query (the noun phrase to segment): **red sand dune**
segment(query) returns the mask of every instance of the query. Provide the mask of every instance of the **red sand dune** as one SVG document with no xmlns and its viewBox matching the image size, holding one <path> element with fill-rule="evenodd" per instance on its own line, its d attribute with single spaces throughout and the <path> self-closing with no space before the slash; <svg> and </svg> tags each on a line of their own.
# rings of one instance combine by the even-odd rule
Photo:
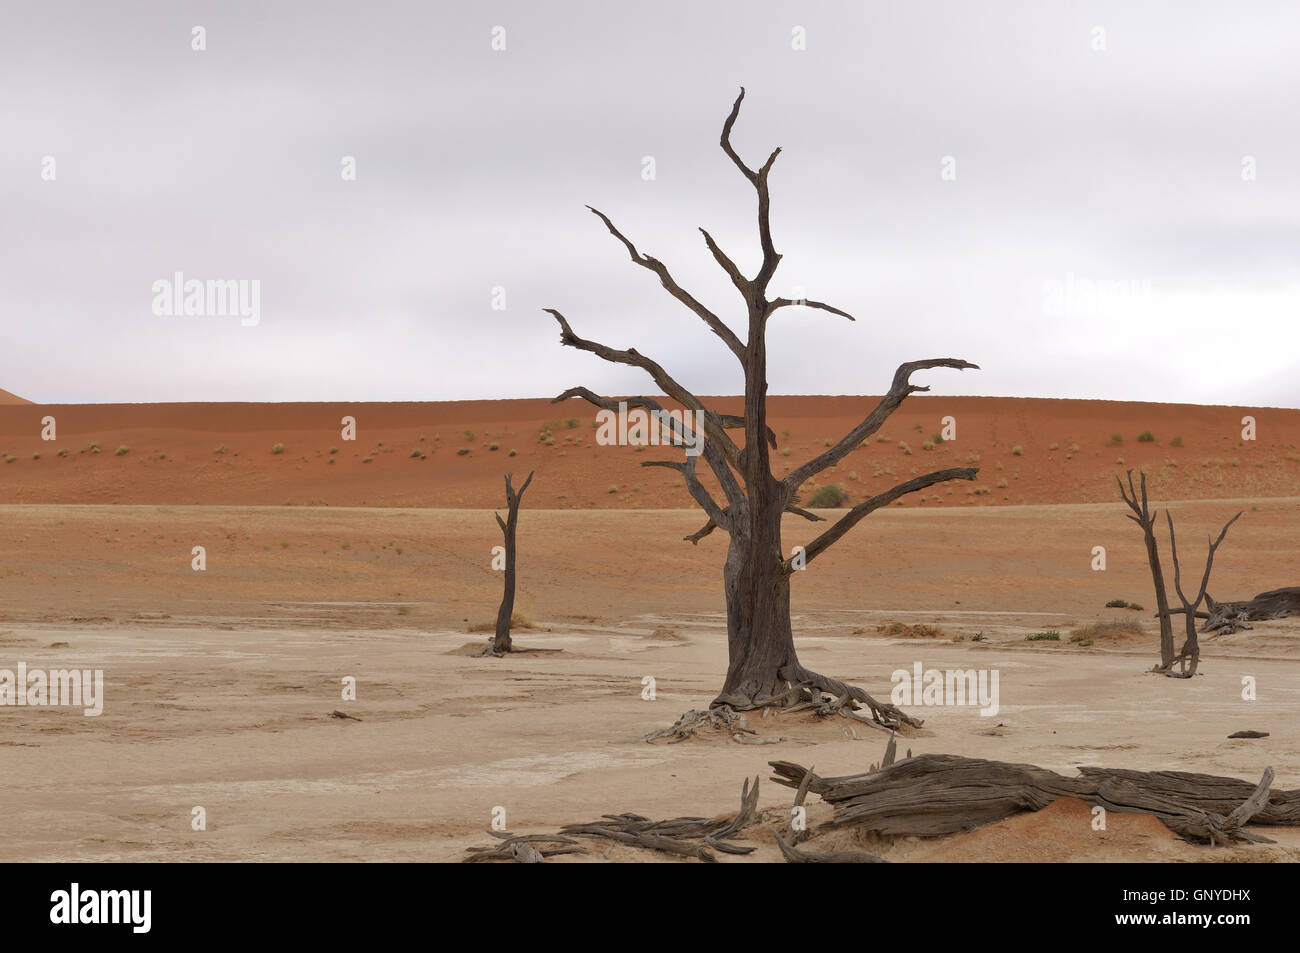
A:
<svg viewBox="0 0 1300 953">
<path fill-rule="evenodd" d="M 62 503 L 415 506 L 484 508 L 503 504 L 503 473 L 538 471 L 524 505 L 542 508 L 692 508 L 675 472 L 638 466 L 643 460 L 680 459 L 680 450 L 596 445 L 593 408 L 578 399 L 556 405 L 545 399 L 524 400 L 384 403 L 212 403 L 48 405 L 5 403 L 0 413 L 0 503 Z M 919 473 L 955 466 L 979 466 L 979 481 L 946 484 L 906 499 L 903 506 L 958 506 L 1116 501 L 1115 475 L 1130 467 L 1148 470 L 1155 499 L 1228 498 L 1300 495 L 1300 411 L 1084 400 L 921 396 L 910 398 L 877 435 L 819 480 L 841 485 L 855 502 Z M 822 451 L 858 423 L 878 400 L 870 397 L 771 397 L 769 421 L 780 443 L 772 462 L 778 475 Z M 926 450 L 922 448 L 949 414 L 957 419 L 957 439 Z M 706 399 L 719 411 L 739 413 L 742 401 L 735 397 Z M 346 414 L 357 418 L 357 440 L 341 439 L 341 420 Z M 57 440 L 41 440 L 42 417 L 56 417 Z M 1257 419 L 1257 440 L 1242 441 L 1242 417 Z M 1137 441 L 1145 430 L 1154 434 L 1154 442 Z"/>
<path fill-rule="evenodd" d="M 29 405 L 32 403 L 7 391 L 0 389 L 0 405 Z"/>
</svg>

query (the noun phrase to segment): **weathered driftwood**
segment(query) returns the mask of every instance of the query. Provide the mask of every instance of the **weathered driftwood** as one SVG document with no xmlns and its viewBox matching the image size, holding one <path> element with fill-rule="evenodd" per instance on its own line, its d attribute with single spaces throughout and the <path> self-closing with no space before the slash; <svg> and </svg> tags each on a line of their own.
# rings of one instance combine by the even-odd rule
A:
<svg viewBox="0 0 1300 953">
<path fill-rule="evenodd" d="M 934 754 L 912 757 L 864 774 L 806 781 L 807 770 L 789 762 L 771 761 L 777 783 L 796 788 L 802 784 L 831 804 L 835 812 L 829 827 L 856 827 L 887 836 L 938 836 L 966 830 L 1024 811 L 1038 811 L 1058 798 L 1069 796 L 1119 813 L 1151 813 L 1184 838 L 1215 843 L 1262 839 L 1241 829 L 1248 823 L 1269 826 L 1300 826 L 1300 791 L 1269 791 L 1274 772 L 1269 768 L 1258 785 L 1232 778 L 1173 771 L 1157 772 L 1081 767 L 1079 777 L 1066 777 L 1038 766 Z"/>
<path fill-rule="evenodd" d="M 1202 632 L 1217 631 L 1221 636 L 1252 627 L 1247 622 L 1277 619 L 1293 616 L 1300 616 L 1300 587 L 1287 587 L 1260 593 L 1250 600 L 1218 603 L 1206 593 L 1207 613 L 1197 613 L 1208 621 L 1201 627 Z"/>
<path fill-rule="evenodd" d="M 759 821 L 757 806 L 760 779 L 755 777 L 752 784 L 747 780 L 743 783 L 740 810 L 730 818 L 681 817 L 656 822 L 636 814 L 604 815 L 602 820 L 593 823 L 568 825 L 560 830 L 563 835 L 600 837 L 627 844 L 710 862 L 717 860 L 709 848 L 725 853 L 736 854 L 749 854 L 756 848 L 729 843 L 729 839 Z"/>
<path fill-rule="evenodd" d="M 886 860 L 870 853 L 854 851 L 820 852 L 803 851 L 786 842 L 777 830 L 772 828 L 771 832 L 786 861 L 790 863 L 889 863 Z"/>
<path fill-rule="evenodd" d="M 466 863 L 502 860 L 523 863 L 543 863 L 547 857 L 563 854 L 586 853 L 585 849 L 576 846 L 578 842 L 560 836 L 540 835 L 515 835 L 499 832 L 488 832 L 502 840 L 501 844 L 490 848 L 472 847 L 467 849 L 471 854 L 461 862 Z M 562 846 L 546 848 L 537 848 L 533 844 L 557 844 Z"/>
</svg>

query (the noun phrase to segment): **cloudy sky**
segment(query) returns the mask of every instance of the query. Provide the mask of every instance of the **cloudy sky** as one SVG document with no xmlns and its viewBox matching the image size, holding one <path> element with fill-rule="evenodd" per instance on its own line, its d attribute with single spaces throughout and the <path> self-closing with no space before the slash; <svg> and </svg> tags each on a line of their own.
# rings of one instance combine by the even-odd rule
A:
<svg viewBox="0 0 1300 953">
<path fill-rule="evenodd" d="M 783 146 L 771 179 L 775 243 L 785 257 L 771 290 L 826 300 L 858 316 L 855 324 L 818 311 L 784 310 L 770 325 L 772 393 L 879 394 L 901 360 L 950 355 L 982 364 L 982 372 L 930 372 L 927 381 L 944 393 L 1300 406 L 1300 4 L 1249 2 L 739 2 L 150 2 L 7 3 L 0 15 L 0 387 L 41 402 L 240 400 L 409 400 L 549 396 L 577 383 L 615 394 L 647 391 L 639 373 L 560 346 L 547 306 L 561 309 L 581 335 L 651 354 L 699 394 L 739 393 L 738 366 L 709 331 L 636 266 L 584 206 L 592 203 L 743 333 L 741 300 L 701 243 L 701 225 L 749 272 L 758 264 L 753 191 L 717 147 L 720 128 L 740 85 L 748 92 L 732 142 L 753 165 Z M 230 315 L 156 315 L 153 284 L 180 272 L 187 278 L 259 281 L 261 315 L 253 327 Z M 355 180 L 343 177 L 344 156 L 355 157 Z"/>
</svg>

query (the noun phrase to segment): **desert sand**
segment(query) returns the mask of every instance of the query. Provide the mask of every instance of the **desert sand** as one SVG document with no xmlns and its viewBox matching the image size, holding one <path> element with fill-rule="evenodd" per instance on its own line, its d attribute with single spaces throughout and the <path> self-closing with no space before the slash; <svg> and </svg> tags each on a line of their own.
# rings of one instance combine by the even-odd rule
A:
<svg viewBox="0 0 1300 953">
<path fill-rule="evenodd" d="M 577 399 L 555 404 L 548 400 L 472 401 L 431 403 L 129 404 L 0 406 L 0 503 L 189 504 L 489 508 L 503 504 L 502 473 L 537 471 L 529 506 L 540 509 L 677 509 L 688 505 L 679 479 L 672 471 L 643 469 L 645 459 L 673 459 L 678 450 L 597 446 L 594 409 Z M 921 396 L 912 396 L 870 442 L 823 476 L 857 501 L 918 473 L 955 466 L 980 466 L 980 484 L 940 488 L 899 503 L 904 508 L 1107 502 L 1117 499 L 1113 476 L 1129 467 L 1148 470 L 1155 494 L 1181 500 L 1300 495 L 1300 410 L 1192 406 L 1106 401 Z M 850 431 L 876 404 L 877 397 L 770 397 L 769 422 L 780 444 L 772 465 L 780 476 Z M 956 420 L 956 440 L 924 449 L 948 415 Z M 739 398 L 705 398 L 721 412 L 740 413 Z M 342 440 L 342 418 L 356 418 L 356 441 Z M 1256 419 L 1256 440 L 1242 440 L 1242 417 Z M 45 416 L 56 418 L 56 440 L 41 439 Z"/>
<path fill-rule="evenodd" d="M 725 543 L 718 533 L 694 546 L 681 540 L 701 519 L 685 509 L 550 509 L 540 481 L 521 512 L 518 607 L 536 627 L 515 632 L 518 645 L 562 651 L 475 659 L 484 636 L 466 631 L 493 618 L 501 585 L 488 560 L 500 533 L 486 508 L 20 504 L 0 505 L 0 661 L 105 670 L 105 711 L 6 708 L 0 745 L 0 826 L 9 860 L 460 860 L 469 846 L 488 846 L 492 810 L 504 807 L 510 831 L 538 834 L 624 810 L 657 818 L 734 812 L 744 777 L 762 777 L 760 807 L 779 817 L 792 793 L 768 781 L 773 758 L 812 764 L 824 775 L 859 773 L 882 756 L 884 735 L 798 715 L 753 723 L 782 742 L 751 746 L 705 737 L 670 746 L 641 740 L 716 694 L 727 664 L 720 573 Z M 1105 609 L 1108 599 L 1152 602 L 1141 537 L 1118 502 L 1080 504 L 898 507 L 877 513 L 794 582 L 796 639 L 804 664 L 888 697 L 891 671 L 914 666 L 1000 670 L 1000 712 L 986 718 L 973 708 L 916 709 L 926 724 L 899 739 L 902 749 L 1029 762 L 1070 774 L 1077 765 L 1189 770 L 1254 779 L 1271 763 L 1280 788 L 1300 788 L 1300 618 L 1204 642 L 1201 677 L 1189 682 L 1146 674 L 1158 654 L 1151 610 Z M 896 861 L 1300 860 L 1300 830 L 1266 830 L 1278 843 L 1218 850 L 1183 843 L 1151 817 L 1113 816 L 1106 832 L 1092 832 L 1087 804 L 1061 801 L 1044 811 L 938 840 L 859 843 L 851 830 L 818 835 L 809 849 L 869 849 Z M 1201 559 L 1206 534 L 1238 509 L 1246 511 L 1220 552 L 1211 592 L 1227 599 L 1294 582 L 1298 495 L 1172 502 L 1188 551 Z M 1114 619 L 1138 619 L 1142 632 L 1079 647 L 1066 639 L 1076 627 Z M 592 840 L 588 854 L 554 860 L 675 861 L 667 856 Z M 892 638 L 878 630 L 894 622 L 937 625 L 935 638 Z M 756 853 L 722 862 L 779 859 L 761 826 L 747 833 Z M 791 517 L 786 543 L 810 539 L 814 526 Z M 1092 546 L 1108 547 L 1107 570 L 1090 569 Z M 1258 680 L 1258 701 L 1241 700 L 1242 676 Z M 810 825 L 828 819 L 829 807 L 810 797 Z M 1241 728 L 1270 731 L 1264 740 L 1227 740 Z M 191 570 L 192 547 L 206 547 L 207 571 Z M 343 677 L 357 678 L 356 701 L 340 700 Z M 1061 642 L 1026 642 L 1027 633 L 1061 631 Z M 206 809 L 207 830 L 190 829 L 195 806 Z M 643 677 L 656 679 L 656 699 L 642 700 Z M 500 472 L 485 471 L 488 503 Z"/>
</svg>

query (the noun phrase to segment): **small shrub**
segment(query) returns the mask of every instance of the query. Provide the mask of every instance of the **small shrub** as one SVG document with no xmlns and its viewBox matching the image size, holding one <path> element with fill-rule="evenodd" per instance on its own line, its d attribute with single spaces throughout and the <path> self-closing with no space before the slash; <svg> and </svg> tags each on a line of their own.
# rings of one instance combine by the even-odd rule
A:
<svg viewBox="0 0 1300 953">
<path fill-rule="evenodd" d="M 489 447 L 489 451 L 495 451 L 499 450 L 499 444 L 495 443 L 491 443 Z"/>
<path fill-rule="evenodd" d="M 120 456 L 126 455 L 130 452 L 130 448 L 125 445 L 120 445 L 115 452 L 115 455 Z"/>
<path fill-rule="evenodd" d="M 1147 443 L 1154 442 L 1155 438 L 1153 434 L 1150 430 L 1146 430 L 1137 436 L 1138 442 Z"/>
<path fill-rule="evenodd" d="M 1128 601 L 1121 599 L 1112 599 L 1105 604 L 1106 607 L 1111 608 L 1128 608 Z"/>
<path fill-rule="evenodd" d="M 329 454 L 333 455 L 337 454 L 340 450 L 336 447 L 331 447 L 329 450 Z"/>
<path fill-rule="evenodd" d="M 462 456 L 466 455 L 470 452 L 469 448 L 462 447 L 457 450 L 457 455 Z"/>
<path fill-rule="evenodd" d="M 898 445 L 901 451 L 906 455 L 911 455 L 912 452 L 910 446 L 904 441 L 899 441 Z"/>
<path fill-rule="evenodd" d="M 222 444 L 215 448 L 214 453 L 219 455 L 227 453 L 227 446 Z"/>
<path fill-rule="evenodd" d="M 1026 641 L 1048 641 L 1059 642 L 1060 638 L 1059 632 L 1055 631 L 1048 631 L 1033 634 L 1026 636 Z"/>
<path fill-rule="evenodd" d="M 1012 454 L 1016 456 L 1021 456 L 1023 453 L 1023 448 L 1019 445 L 1017 445 L 1012 448 Z"/>
<path fill-rule="evenodd" d="M 418 458 L 422 455 L 420 450 L 418 448 L 412 450 L 410 454 L 410 458 Z"/>
<path fill-rule="evenodd" d="M 931 438 L 931 442 L 937 446 L 944 443 L 944 439 L 942 435 L 936 432 Z"/>
<path fill-rule="evenodd" d="M 59 450 L 57 455 L 60 457 L 66 457 L 69 453 L 67 448 Z"/>
<path fill-rule="evenodd" d="M 842 487 L 833 484 L 817 487 L 807 505 L 811 508 L 840 508 L 847 496 Z"/>
<path fill-rule="evenodd" d="M 930 451 L 935 450 L 936 444 L 930 441 L 926 441 L 922 443 L 921 447 L 923 451 Z"/>
<path fill-rule="evenodd" d="M 1112 444 L 1122 444 L 1123 438 L 1121 434 L 1117 433 L 1112 433 L 1110 436 L 1110 440 Z"/>
<path fill-rule="evenodd" d="M 367 464 L 373 461 L 374 457 L 369 455 L 367 455 L 362 461 L 363 464 Z"/>
<path fill-rule="evenodd" d="M 473 441 L 476 435 L 474 431 L 470 430 L 466 430 L 462 432 L 468 441 Z"/>
<path fill-rule="evenodd" d="M 1176 436 L 1170 442 L 1171 446 L 1176 447 L 1183 447 L 1183 440 L 1180 436 Z"/>
<path fill-rule="evenodd" d="M 278 442 L 273 445 L 271 452 L 275 455 L 281 454 L 285 451 L 285 446 L 282 442 Z"/>
<path fill-rule="evenodd" d="M 511 449 L 508 453 L 508 457 L 513 457 L 517 455 L 517 451 L 513 449 Z"/>
<path fill-rule="evenodd" d="M 885 625 L 876 626 L 876 631 L 887 636 L 905 638 L 948 638 L 947 633 L 939 627 L 926 624 L 908 624 L 897 621 L 893 621 Z"/>
</svg>

